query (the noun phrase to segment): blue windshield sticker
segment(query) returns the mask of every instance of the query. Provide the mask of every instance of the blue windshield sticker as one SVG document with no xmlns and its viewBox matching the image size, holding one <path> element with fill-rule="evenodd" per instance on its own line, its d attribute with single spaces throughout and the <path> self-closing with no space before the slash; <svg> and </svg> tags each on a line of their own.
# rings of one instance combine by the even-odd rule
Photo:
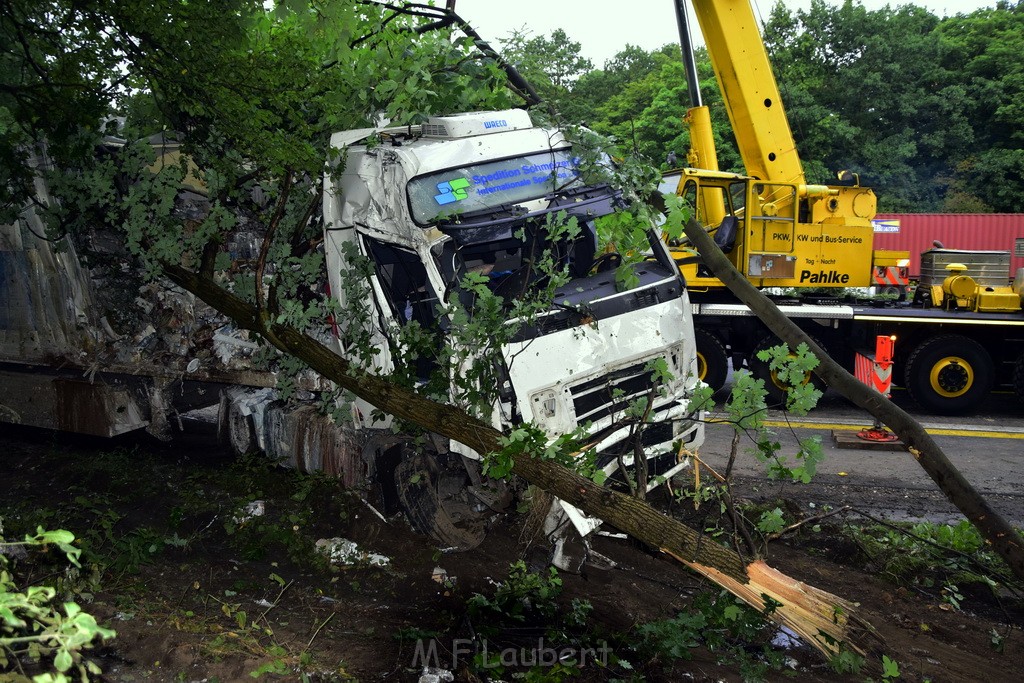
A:
<svg viewBox="0 0 1024 683">
<path fill-rule="evenodd" d="M 562 159 L 553 159 L 540 163 L 520 163 L 517 167 L 497 168 L 492 164 L 482 167 L 486 171 L 467 177 L 458 177 L 436 184 L 437 193 L 434 197 L 435 202 L 442 206 L 468 199 L 471 189 L 478 196 L 502 193 L 533 185 L 547 185 L 552 189 L 558 184 L 571 181 L 577 174 L 580 161 L 579 156 Z M 521 191 L 512 196 L 523 196 Z"/>
<path fill-rule="evenodd" d="M 434 198 L 438 205 L 445 205 L 468 198 L 467 188 L 471 185 L 469 179 L 463 178 L 454 178 L 454 179 L 437 184 L 438 194 Z"/>
</svg>

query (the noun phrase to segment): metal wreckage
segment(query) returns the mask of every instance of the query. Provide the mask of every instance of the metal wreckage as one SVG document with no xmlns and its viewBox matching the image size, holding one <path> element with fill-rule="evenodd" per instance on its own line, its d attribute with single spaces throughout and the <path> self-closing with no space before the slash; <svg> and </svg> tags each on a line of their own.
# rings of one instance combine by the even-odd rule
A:
<svg viewBox="0 0 1024 683">
<path fill-rule="evenodd" d="M 487 411 L 494 426 L 504 431 L 529 421 L 552 439 L 583 428 L 587 455 L 615 483 L 642 453 L 652 488 L 687 465 L 685 453 L 703 442 L 703 426 L 689 403 L 699 385 L 690 305 L 682 276 L 656 231 L 649 230 L 646 257 L 630 266 L 635 287 L 617 286 L 615 272 L 622 258 L 599 248 L 595 220 L 622 207 L 620 195 L 606 184 L 588 184 L 575 151 L 561 131 L 534 126 L 527 111 L 509 110 L 435 117 L 418 126 L 372 128 L 335 133 L 331 142 L 345 161 L 326 172 L 323 205 L 325 278 L 341 312 L 365 306 L 369 316 L 338 315 L 324 341 L 347 358 L 356 353 L 345 340 L 369 340 L 372 353 L 361 356 L 366 370 L 383 375 L 394 370 L 401 329 L 414 323 L 433 333 L 436 344 L 458 345 L 456 306 L 473 316 L 475 291 L 463 285 L 467 274 L 509 303 L 548 285 L 538 264 L 542 254 L 570 278 L 554 290 L 551 304 L 525 319 L 507 321 L 510 333 L 490 360 L 494 385 Z M 160 437 L 170 436 L 169 420 L 187 411 L 218 406 L 219 432 L 236 452 L 259 450 L 286 465 L 335 475 L 343 486 L 371 490 L 387 515 L 403 511 L 415 526 L 445 548 L 470 549 L 482 541 L 490 515 L 507 508 L 512 496 L 505 484 L 481 475 L 480 454 L 442 437 L 419 439 L 392 430 L 391 419 L 360 399 L 345 404 L 341 421 L 325 416 L 312 399 L 331 386 L 319 376 L 301 376 L 296 400 L 278 397 L 279 374 L 253 362 L 260 344 L 202 302 L 166 282 L 143 282 L 117 235 L 97 229 L 75 242 L 68 236 L 51 242 L 35 206 L 28 206 L 17 222 L 0 228 L 0 379 L 7 388 L 0 402 L 0 420 L 107 437 L 143 428 Z M 583 560 L 586 536 L 602 523 L 556 500 L 545 522 L 557 566 L 570 567 Z M 260 235 L 241 226 L 224 247 L 236 263 L 253 257 Z M 202 216 L 208 201 L 195 183 L 179 193 L 178 211 Z M 344 280 L 356 257 L 370 264 L 369 278 L 354 288 Z M 549 232 L 549 217 L 556 214 L 575 220 L 578 231 Z M 175 142 L 153 140 L 162 155 L 177 154 Z M 415 367 L 423 382 L 434 368 L 428 359 Z M 647 401 L 642 420 L 630 415 L 630 404 Z M 52 200 L 40 179 L 36 199 L 44 205 Z M 651 372 L 655 361 L 668 372 Z"/>
</svg>

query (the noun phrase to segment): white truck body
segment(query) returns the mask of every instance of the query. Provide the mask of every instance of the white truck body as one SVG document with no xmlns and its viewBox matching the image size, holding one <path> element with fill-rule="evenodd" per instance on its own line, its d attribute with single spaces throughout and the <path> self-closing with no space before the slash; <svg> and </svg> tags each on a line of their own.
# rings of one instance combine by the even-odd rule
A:
<svg viewBox="0 0 1024 683">
<path fill-rule="evenodd" d="M 584 227 L 576 249 L 593 261 L 597 241 L 592 219 L 611 211 L 615 193 L 605 187 L 588 191 L 577 178 L 570 144 L 559 131 L 534 127 L 525 111 L 513 110 L 438 117 L 418 127 L 380 128 L 334 134 L 331 145 L 342 151 L 344 168 L 330 174 L 325 189 L 326 258 L 332 293 L 346 292 L 342 277 L 347 267 L 344 243 L 351 244 L 372 261 L 382 247 L 401 250 L 421 268 L 420 279 L 409 287 L 425 294 L 438 319 L 443 318 L 450 298 L 459 295 L 460 276 L 482 262 L 493 261 L 513 274 L 524 261 L 500 260 L 509 253 L 528 248 L 514 234 L 560 210 L 576 217 Z M 577 262 L 573 280 L 558 292 L 549 330 L 525 330 L 502 350 L 511 387 L 490 411 L 493 424 L 501 429 L 531 420 L 553 438 L 589 423 L 603 453 L 626 440 L 631 429 L 615 427 L 628 400 L 644 395 L 651 388 L 647 363 L 665 358 L 673 379 L 656 391 L 650 420 L 660 425 L 642 446 L 647 455 L 671 454 L 671 467 L 659 467 L 655 473 L 668 477 L 686 464 L 674 454 L 673 442 L 693 449 L 703 441 L 703 425 L 690 414 L 689 398 L 698 385 L 690 308 L 685 290 L 667 256 L 660 263 L 655 256 L 637 267 L 640 285 L 631 291 L 617 292 L 612 272 L 592 274 Z M 374 372 L 393 370 L 387 337 L 408 321 L 379 264 L 371 287 L 379 306 L 372 333 L 380 351 Z M 565 320 L 566 309 L 588 311 L 584 321 L 575 323 Z M 435 189 L 446 184 L 464 192 L 456 200 Z M 599 455 L 599 461 L 613 471 L 617 463 Z M 559 185 L 576 192 L 567 198 L 558 194 Z M 459 444 L 451 444 L 454 451 L 477 457 Z M 492 274 L 493 289 L 499 292 L 503 284 Z M 653 240 L 652 250 L 665 250 L 660 240 Z M 448 214 L 446 207 L 458 204 L 462 210 Z"/>
</svg>

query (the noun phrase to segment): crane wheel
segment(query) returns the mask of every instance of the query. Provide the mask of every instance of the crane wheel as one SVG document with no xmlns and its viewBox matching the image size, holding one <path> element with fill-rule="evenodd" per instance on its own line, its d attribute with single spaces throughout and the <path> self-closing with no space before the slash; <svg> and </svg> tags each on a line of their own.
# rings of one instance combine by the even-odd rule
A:
<svg viewBox="0 0 1024 683">
<path fill-rule="evenodd" d="M 913 399 L 923 408 L 935 414 L 956 415 L 972 412 L 979 407 L 993 386 L 995 373 L 992 359 L 983 346 L 971 338 L 954 334 L 946 334 L 927 339 L 915 348 L 908 359 L 905 371 L 905 385 Z"/>
<path fill-rule="evenodd" d="M 768 335 L 757 344 L 748 361 L 753 375 L 758 378 L 764 379 L 767 396 L 767 401 L 770 407 L 778 406 L 786 407 L 789 389 L 787 385 L 779 380 L 776 372 L 770 368 L 770 363 L 759 359 L 757 355 L 760 351 L 781 345 L 783 342 L 773 335 Z M 823 393 L 827 386 L 816 374 L 808 373 L 801 384 L 812 383 L 814 387 Z M 827 349 L 820 339 L 808 334 L 811 339 L 828 354 Z"/>
<path fill-rule="evenodd" d="M 695 328 L 695 335 L 697 362 L 697 377 L 716 392 L 724 386 L 728 375 L 728 357 L 724 345 L 713 333 L 701 328 Z"/>
</svg>

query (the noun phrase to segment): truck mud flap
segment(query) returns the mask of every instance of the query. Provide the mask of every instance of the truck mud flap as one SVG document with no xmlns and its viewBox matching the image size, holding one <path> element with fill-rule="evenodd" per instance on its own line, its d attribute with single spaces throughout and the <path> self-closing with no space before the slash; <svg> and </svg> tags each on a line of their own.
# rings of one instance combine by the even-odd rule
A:
<svg viewBox="0 0 1024 683">
<path fill-rule="evenodd" d="M 395 482 L 401 507 L 415 529 L 437 541 L 442 548 L 460 552 L 471 550 L 483 542 L 486 532 L 484 517 L 476 511 L 467 489 L 465 471 L 461 466 L 449 469 L 442 467 L 435 456 L 405 447 L 403 451 L 403 457 L 395 469 Z"/>
</svg>

